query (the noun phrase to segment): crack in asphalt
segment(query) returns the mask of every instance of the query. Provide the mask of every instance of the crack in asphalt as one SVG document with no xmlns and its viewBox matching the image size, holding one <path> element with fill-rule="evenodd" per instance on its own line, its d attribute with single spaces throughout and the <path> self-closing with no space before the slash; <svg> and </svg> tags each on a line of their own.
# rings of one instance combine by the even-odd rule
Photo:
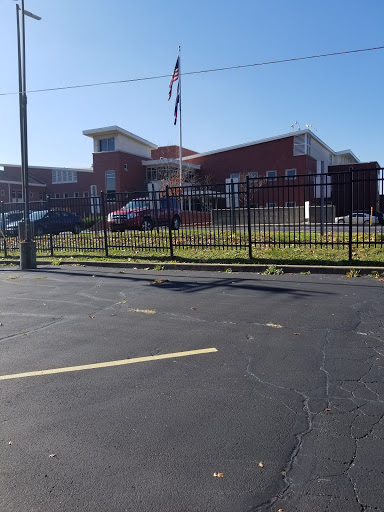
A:
<svg viewBox="0 0 384 512">
<path fill-rule="evenodd" d="M 324 376 L 324 387 L 321 393 L 305 392 L 266 381 L 254 373 L 251 369 L 252 357 L 247 359 L 246 373 L 258 384 L 272 388 L 277 391 L 293 393 L 302 398 L 302 411 L 296 411 L 284 402 L 283 398 L 277 397 L 255 388 L 255 392 L 262 397 L 279 403 L 295 415 L 304 413 L 306 427 L 295 435 L 296 443 L 287 462 L 283 479 L 284 486 L 277 495 L 272 496 L 255 506 L 252 511 L 272 510 L 272 507 L 278 503 L 289 503 L 289 512 L 296 510 L 291 505 L 296 506 L 304 496 L 329 498 L 328 504 L 324 503 L 325 511 L 336 512 L 338 499 L 347 502 L 354 501 L 360 512 L 371 510 L 383 510 L 368 503 L 361 491 L 359 481 L 351 472 L 356 466 L 365 467 L 360 458 L 365 448 L 361 443 L 374 437 L 375 427 L 384 424 L 384 410 L 378 416 L 364 410 L 364 406 L 384 404 L 384 398 L 378 389 L 371 389 L 373 385 L 383 382 L 377 378 L 372 378 L 372 371 L 381 367 L 374 355 L 382 355 L 379 347 L 370 346 L 371 332 L 362 338 L 368 356 L 360 360 L 369 364 L 357 379 L 343 379 L 338 388 L 348 393 L 349 398 L 330 391 L 332 385 L 337 382 L 337 376 L 329 368 L 329 350 L 338 344 L 337 333 L 346 329 L 332 329 L 327 328 L 325 332 L 325 340 L 322 350 L 322 357 L 319 370 Z M 319 455 L 313 453 L 314 443 L 312 445 L 311 454 L 307 454 L 309 448 L 303 446 L 305 437 L 315 432 L 314 444 L 318 440 L 325 442 L 329 436 L 334 436 L 335 441 L 353 439 L 353 450 L 348 460 L 346 451 L 334 458 L 330 457 L 323 453 Z M 298 479 L 293 473 L 296 464 L 299 468 L 302 459 L 310 461 L 317 460 L 321 466 L 326 461 L 340 465 L 339 471 L 325 473 L 324 478 L 316 477 Z M 329 483 L 331 477 L 346 478 L 351 487 L 350 495 L 345 489 L 340 496 L 336 489 L 329 493 L 322 491 L 316 493 L 315 488 L 322 483 Z M 346 424 L 349 420 L 348 432 L 332 431 L 330 426 L 323 432 L 315 420 L 338 418 Z M 327 405 L 326 410 L 321 412 L 311 410 L 310 402 L 312 398 L 324 399 Z M 364 311 L 358 311 L 360 318 L 353 324 L 353 333 L 364 323 Z M 370 423 L 364 425 L 364 433 L 358 433 L 357 422 L 362 418 L 371 419 Z M 372 395 L 360 397 L 358 391 L 364 389 Z M 344 357 L 352 368 L 357 359 Z M 306 492 L 307 485 L 313 483 L 316 487 L 310 492 Z M 232 343 L 233 347 L 245 357 L 248 357 L 239 347 Z M 368 465 L 365 469 L 383 474 L 379 469 L 374 470 Z M 348 389 L 347 384 L 357 384 L 353 389 Z M 375 342 L 384 343 L 376 335 Z M 368 308 L 370 301 L 365 301 Z M 344 409 L 340 408 L 344 402 Z M 348 417 L 353 413 L 353 418 Z"/>
<path fill-rule="evenodd" d="M 328 504 L 324 504 L 324 510 L 336 512 L 336 501 L 340 499 L 349 500 L 353 499 L 359 511 L 378 510 L 384 510 L 371 504 L 367 498 L 367 493 L 361 485 L 357 476 L 353 474 L 355 468 L 363 468 L 368 471 L 383 474 L 380 468 L 374 469 L 367 454 L 367 448 L 364 443 L 372 439 L 382 439 L 375 436 L 375 427 L 383 425 L 384 415 L 384 410 L 381 406 L 379 414 L 375 414 L 378 405 L 384 404 L 383 393 L 374 384 L 382 384 L 382 380 L 373 377 L 373 372 L 382 367 L 373 354 L 382 356 L 380 344 L 384 341 L 370 332 L 358 334 L 365 334 L 361 338 L 367 351 L 367 356 L 359 361 L 369 364 L 358 378 L 350 378 L 340 381 L 339 389 L 349 394 L 349 398 L 330 391 L 330 385 L 337 382 L 337 375 L 333 376 L 327 361 L 327 353 L 331 345 L 337 346 L 338 342 L 337 337 L 332 338 L 329 328 L 326 337 L 326 342 L 323 347 L 323 356 L 320 370 L 325 376 L 325 385 L 324 394 L 330 414 L 327 418 L 345 418 L 344 423 L 348 423 L 348 415 L 353 414 L 353 418 L 349 418 L 349 433 L 343 433 L 331 429 L 331 425 L 326 425 L 325 436 L 319 429 L 322 423 L 314 423 L 315 416 L 324 417 L 324 413 L 311 413 L 308 402 L 308 419 L 312 421 L 306 430 L 302 432 L 301 438 L 292 455 L 288 467 L 286 478 L 289 484 L 280 495 L 281 503 L 289 506 L 290 512 L 296 510 L 304 496 L 313 496 L 324 499 L 330 497 Z M 315 477 L 307 479 L 303 474 L 301 479 L 296 476 L 290 477 L 295 462 L 306 458 L 310 462 L 318 460 L 320 466 L 326 461 L 342 465 L 339 471 L 325 473 L 323 478 Z M 325 442 L 330 435 L 334 437 L 336 443 L 342 439 L 353 439 L 353 449 L 349 459 L 345 462 L 346 450 L 342 451 L 339 458 L 330 458 L 321 452 L 321 456 L 313 452 L 317 442 Z M 345 488 L 341 495 L 335 490 L 331 492 L 316 492 L 316 487 L 322 488 L 321 484 L 327 481 L 331 476 L 347 477 L 352 492 L 349 496 Z M 369 315 L 370 300 L 364 304 L 356 305 L 355 309 L 359 316 L 358 320 L 351 332 L 356 332 L 364 323 L 366 313 L 364 306 L 368 309 Z M 312 449 L 307 447 L 306 451 L 311 450 L 310 454 L 301 452 L 304 437 L 313 431 L 317 434 L 312 442 Z M 268 502 L 264 502 L 257 510 L 265 510 L 277 501 L 273 496 Z M 346 358 L 350 366 L 354 365 L 355 360 Z M 375 339 L 379 346 L 372 346 L 371 338 Z M 368 405 L 376 408 L 367 411 L 363 408 Z M 361 389 L 369 393 L 368 397 L 361 393 Z M 344 411 L 338 409 L 344 403 Z M 305 493 L 309 485 L 311 493 Z M 366 421 L 359 425 L 362 419 Z M 336 414 L 332 413 L 336 408 Z"/>
<path fill-rule="evenodd" d="M 45 329 L 50 326 L 65 322 L 68 319 L 62 317 L 51 322 L 38 327 L 37 328 L 25 330 L 5 336 L 0 338 L 0 342 L 6 341 L 17 337 L 23 336 L 26 334 L 31 334 L 36 333 Z"/>
</svg>

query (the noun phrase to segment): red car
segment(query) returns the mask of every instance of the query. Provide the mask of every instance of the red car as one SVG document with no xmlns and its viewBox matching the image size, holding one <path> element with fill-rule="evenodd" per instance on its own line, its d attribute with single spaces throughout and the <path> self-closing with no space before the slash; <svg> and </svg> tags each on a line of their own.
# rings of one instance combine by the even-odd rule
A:
<svg viewBox="0 0 384 512">
<path fill-rule="evenodd" d="M 128 229 L 140 229 L 144 231 L 152 230 L 154 226 L 168 225 L 170 220 L 172 229 L 178 230 L 181 222 L 180 215 L 180 206 L 175 198 L 169 197 L 170 211 L 168 216 L 167 198 L 161 198 L 151 202 L 149 198 L 140 198 L 132 200 L 119 210 L 109 213 L 107 220 L 107 224 L 109 229 L 114 232 L 120 231 L 122 232 Z"/>
</svg>

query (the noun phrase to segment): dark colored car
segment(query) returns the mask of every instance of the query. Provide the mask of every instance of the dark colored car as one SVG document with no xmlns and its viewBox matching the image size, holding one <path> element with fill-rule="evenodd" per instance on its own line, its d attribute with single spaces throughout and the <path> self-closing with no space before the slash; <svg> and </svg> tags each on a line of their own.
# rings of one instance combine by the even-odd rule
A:
<svg viewBox="0 0 384 512">
<path fill-rule="evenodd" d="M 0 230 L 5 231 L 8 225 L 16 223 L 21 220 L 22 220 L 23 216 L 23 211 L 10 211 L 4 213 L 4 222 L 5 226 L 3 226 L 3 219 L 1 214 L 0 217 Z"/>
<path fill-rule="evenodd" d="M 154 226 L 168 225 L 170 219 L 172 229 L 178 230 L 181 222 L 180 213 L 180 206 L 175 198 L 169 197 L 170 211 L 168 216 L 168 207 L 166 198 L 161 198 L 151 202 L 149 198 L 139 198 L 131 201 L 119 210 L 109 213 L 107 219 L 107 223 L 110 230 L 114 232 L 120 231 L 124 231 L 128 229 L 140 229 L 144 231 L 152 230 Z"/>
<path fill-rule="evenodd" d="M 82 227 L 82 220 L 78 215 L 62 210 L 54 210 L 52 211 L 45 210 L 41 211 L 36 211 L 30 212 L 29 217 L 32 222 L 33 220 L 34 228 L 34 232 L 36 236 L 41 236 L 45 234 L 58 234 L 62 232 L 70 231 L 74 234 L 80 234 Z M 18 222 L 14 222 L 6 225 L 6 234 L 9 236 L 16 236 L 18 233 Z"/>
<path fill-rule="evenodd" d="M 377 219 L 379 224 L 383 225 L 384 223 L 384 214 L 382 212 L 374 211 L 373 214 Z"/>
</svg>

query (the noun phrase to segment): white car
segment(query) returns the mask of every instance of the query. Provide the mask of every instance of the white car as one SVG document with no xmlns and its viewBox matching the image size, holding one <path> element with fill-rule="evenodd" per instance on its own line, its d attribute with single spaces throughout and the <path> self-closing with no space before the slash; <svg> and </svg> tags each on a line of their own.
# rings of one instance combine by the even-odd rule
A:
<svg viewBox="0 0 384 512">
<path fill-rule="evenodd" d="M 366 213 L 353 213 L 352 216 L 352 224 L 370 224 L 371 218 L 370 214 Z M 335 219 L 335 223 L 349 223 L 349 215 L 345 215 L 347 216 L 336 217 Z M 374 224 L 378 224 L 378 219 L 376 216 L 372 216 L 372 225 Z"/>
</svg>

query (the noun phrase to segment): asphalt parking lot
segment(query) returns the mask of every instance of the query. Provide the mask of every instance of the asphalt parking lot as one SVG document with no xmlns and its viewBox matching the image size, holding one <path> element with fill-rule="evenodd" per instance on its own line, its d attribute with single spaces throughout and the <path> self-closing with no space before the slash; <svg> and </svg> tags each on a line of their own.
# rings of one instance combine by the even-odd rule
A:
<svg viewBox="0 0 384 512">
<path fill-rule="evenodd" d="M 370 278 L 348 279 L 344 276 L 298 275 L 267 276 L 254 274 L 131 269 L 101 269 L 78 266 L 49 266 L 26 272 L 7 266 L 0 270 L 1 301 L 0 316 L 0 508 L 1 512 L 70 511 L 242 512 L 246 511 L 329 512 L 384 511 L 384 383 L 383 304 L 384 282 Z"/>
</svg>

